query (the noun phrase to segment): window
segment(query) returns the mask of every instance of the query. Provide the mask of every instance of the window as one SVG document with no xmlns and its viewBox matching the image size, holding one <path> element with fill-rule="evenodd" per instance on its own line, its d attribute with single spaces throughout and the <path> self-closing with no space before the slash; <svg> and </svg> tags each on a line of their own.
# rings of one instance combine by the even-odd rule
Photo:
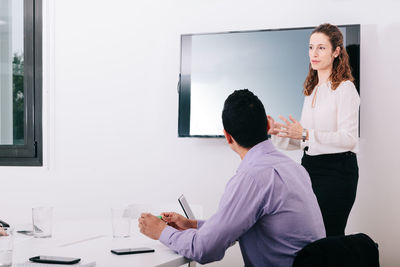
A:
<svg viewBox="0 0 400 267">
<path fill-rule="evenodd" d="M 0 0 L 0 166 L 42 166 L 42 0 Z"/>
</svg>

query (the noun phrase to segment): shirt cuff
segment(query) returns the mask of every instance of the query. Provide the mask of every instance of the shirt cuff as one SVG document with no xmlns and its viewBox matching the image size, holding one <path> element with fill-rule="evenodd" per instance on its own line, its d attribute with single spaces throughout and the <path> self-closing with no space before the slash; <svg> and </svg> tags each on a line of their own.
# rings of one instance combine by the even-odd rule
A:
<svg viewBox="0 0 400 267">
<path fill-rule="evenodd" d="M 170 226 L 166 226 L 168 227 L 165 227 L 160 236 L 159 241 L 162 243 L 167 246 L 171 246 L 169 245 L 173 244 L 169 241 L 171 236 L 176 232 L 180 231 Z"/>
<path fill-rule="evenodd" d="M 314 131 L 313 129 L 308 129 L 308 140 L 305 140 L 303 143 L 302 141 L 300 142 L 301 146 L 302 151 L 303 150 L 307 147 L 308 147 L 307 152 L 310 148 L 310 143 L 311 145 L 313 144 L 315 140 Z"/>
<path fill-rule="evenodd" d="M 309 138 L 308 142 L 310 143 L 314 143 L 315 141 L 315 133 L 313 129 L 309 129 L 308 132 L 309 130 Z"/>
<path fill-rule="evenodd" d="M 197 220 L 197 228 L 198 230 L 201 226 L 202 228 L 202 226 L 205 222 L 205 220 Z"/>
</svg>

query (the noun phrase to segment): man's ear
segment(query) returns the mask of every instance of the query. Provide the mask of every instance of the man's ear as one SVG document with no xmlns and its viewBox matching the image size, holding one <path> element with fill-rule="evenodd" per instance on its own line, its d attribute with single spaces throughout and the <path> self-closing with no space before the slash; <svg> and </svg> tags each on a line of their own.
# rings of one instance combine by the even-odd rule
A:
<svg viewBox="0 0 400 267">
<path fill-rule="evenodd" d="M 232 144 L 233 143 L 233 139 L 231 135 L 224 129 L 224 131 L 223 129 L 224 135 L 228 143 L 228 144 Z"/>
</svg>

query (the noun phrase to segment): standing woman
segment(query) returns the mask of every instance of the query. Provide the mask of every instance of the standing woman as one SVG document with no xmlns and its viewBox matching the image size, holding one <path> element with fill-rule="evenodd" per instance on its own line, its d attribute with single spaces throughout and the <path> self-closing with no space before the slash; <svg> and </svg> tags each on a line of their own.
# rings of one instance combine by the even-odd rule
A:
<svg viewBox="0 0 400 267">
<path fill-rule="evenodd" d="M 302 164 L 308 172 L 311 179 L 313 190 L 317 198 L 323 217 L 327 236 L 344 235 L 348 217 L 355 200 L 358 178 L 358 168 L 356 154 L 358 150 L 358 123 L 360 98 L 354 85 L 348 55 L 343 45 L 343 37 L 338 27 L 330 24 L 323 24 L 314 29 L 310 37 L 309 52 L 310 63 L 308 75 L 304 83 L 304 92 L 305 96 L 300 123 L 289 115 L 289 120 L 282 116 L 278 116 L 284 123 L 277 123 L 272 117 L 268 116 L 269 131 L 275 144 L 279 147 L 285 149 L 304 149 L 304 154 L 302 160 Z"/>
</svg>

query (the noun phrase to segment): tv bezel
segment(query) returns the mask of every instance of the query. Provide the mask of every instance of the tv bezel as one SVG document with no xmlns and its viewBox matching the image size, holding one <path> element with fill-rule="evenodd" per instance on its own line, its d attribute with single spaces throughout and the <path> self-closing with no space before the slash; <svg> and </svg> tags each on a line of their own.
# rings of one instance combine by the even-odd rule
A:
<svg viewBox="0 0 400 267">
<path fill-rule="evenodd" d="M 310 26 L 308 27 L 279 28 L 271 29 L 248 30 L 238 31 L 215 32 L 201 33 L 181 34 L 180 57 L 180 69 L 178 87 L 178 92 L 179 96 L 178 103 L 178 137 L 207 138 L 221 138 L 225 136 L 221 135 L 190 135 L 190 110 L 191 96 L 190 92 L 191 88 L 190 71 L 190 62 L 183 60 L 183 53 L 190 54 L 191 47 L 191 43 L 183 42 L 183 38 L 202 35 L 230 34 L 239 33 L 266 32 L 273 31 L 309 30 L 317 27 L 315 26 Z M 354 34 L 356 34 L 357 38 L 358 49 L 352 53 L 352 58 L 355 58 L 356 64 L 352 68 L 352 72 L 355 79 L 354 83 L 359 95 L 360 93 L 360 39 L 361 24 L 346 24 L 342 25 L 336 25 L 340 28 L 346 27 L 346 41 L 351 33 L 354 40 Z M 345 46 L 347 48 L 346 43 Z"/>
</svg>

